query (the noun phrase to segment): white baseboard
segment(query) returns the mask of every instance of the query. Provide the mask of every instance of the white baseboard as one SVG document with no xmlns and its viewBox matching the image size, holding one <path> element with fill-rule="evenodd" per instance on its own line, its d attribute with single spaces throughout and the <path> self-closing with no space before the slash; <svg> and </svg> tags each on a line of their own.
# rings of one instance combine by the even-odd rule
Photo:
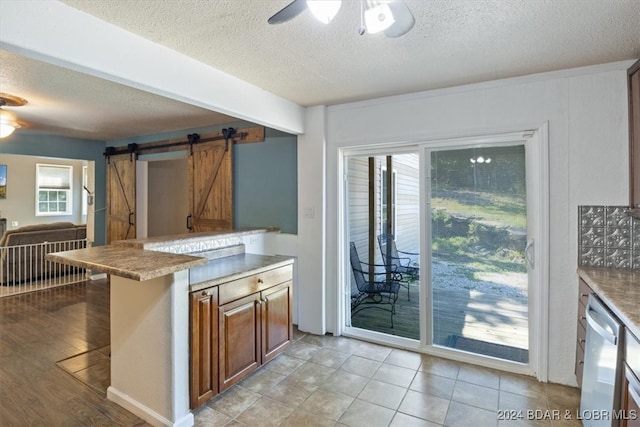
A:
<svg viewBox="0 0 640 427">
<path fill-rule="evenodd" d="M 127 395 L 120 392 L 112 386 L 109 386 L 107 390 L 107 399 L 121 406 L 154 426 L 163 427 L 190 427 L 194 425 L 194 417 L 192 413 L 188 412 L 180 419 L 172 422 L 151 409 Z"/>
</svg>

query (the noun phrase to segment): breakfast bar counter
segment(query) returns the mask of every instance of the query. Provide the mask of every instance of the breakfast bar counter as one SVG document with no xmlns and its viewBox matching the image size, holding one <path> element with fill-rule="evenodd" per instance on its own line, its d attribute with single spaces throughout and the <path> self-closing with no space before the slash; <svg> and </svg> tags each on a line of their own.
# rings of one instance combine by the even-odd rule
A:
<svg viewBox="0 0 640 427">
<path fill-rule="evenodd" d="M 270 229 L 231 233 L 195 233 L 190 240 L 189 235 L 128 242 L 115 242 L 111 245 L 47 254 L 46 260 L 110 274 L 110 313 L 111 383 L 107 390 L 107 398 L 111 400 L 154 425 L 171 426 L 192 426 L 194 421 L 190 403 L 190 294 L 195 289 L 213 286 L 218 281 L 238 278 L 251 272 L 259 272 L 271 265 L 276 267 L 293 263 L 290 258 L 245 254 L 242 238 L 247 236 L 254 241 Z"/>
<path fill-rule="evenodd" d="M 203 257 L 155 251 L 136 249 L 124 246 L 99 246 L 88 248 L 48 254 L 46 258 L 51 261 L 106 273 L 139 281 L 147 280 L 194 267 L 207 264 L 208 260 Z"/>
</svg>

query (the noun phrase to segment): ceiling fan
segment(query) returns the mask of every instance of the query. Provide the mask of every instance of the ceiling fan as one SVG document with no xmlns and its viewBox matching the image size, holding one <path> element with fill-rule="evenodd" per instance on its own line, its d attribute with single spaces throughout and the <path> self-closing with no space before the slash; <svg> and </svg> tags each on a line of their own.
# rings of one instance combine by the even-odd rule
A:
<svg viewBox="0 0 640 427">
<path fill-rule="evenodd" d="M 358 30 L 360 35 L 367 33 L 371 34 L 383 31 L 387 37 L 394 38 L 400 37 L 410 31 L 415 24 L 415 20 L 411 12 L 404 2 L 400 0 L 361 0 L 361 24 Z M 279 24 L 289 21 L 308 9 L 323 23 L 329 23 L 337 13 L 341 5 L 341 0 L 294 0 L 268 19 L 268 24 Z"/>
</svg>

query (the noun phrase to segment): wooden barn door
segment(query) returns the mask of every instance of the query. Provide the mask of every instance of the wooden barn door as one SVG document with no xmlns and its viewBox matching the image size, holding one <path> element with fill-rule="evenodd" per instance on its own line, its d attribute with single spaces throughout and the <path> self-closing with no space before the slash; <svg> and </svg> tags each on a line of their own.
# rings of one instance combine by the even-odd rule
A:
<svg viewBox="0 0 640 427">
<path fill-rule="evenodd" d="M 191 232 L 232 230 L 233 224 L 233 196 L 232 173 L 232 144 L 221 140 L 194 145 L 190 154 L 188 167 L 191 208 L 187 223 L 188 228 Z"/>
<path fill-rule="evenodd" d="M 109 156 L 107 168 L 107 244 L 117 240 L 124 240 L 136 238 L 135 214 L 136 208 L 136 163 L 135 156 L 128 154 Z"/>
</svg>

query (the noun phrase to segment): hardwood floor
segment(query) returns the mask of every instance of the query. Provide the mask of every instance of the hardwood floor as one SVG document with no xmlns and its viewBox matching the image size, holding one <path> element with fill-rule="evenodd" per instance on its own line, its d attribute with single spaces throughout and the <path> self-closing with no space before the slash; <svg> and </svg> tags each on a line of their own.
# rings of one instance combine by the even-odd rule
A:
<svg viewBox="0 0 640 427">
<path fill-rule="evenodd" d="M 104 396 L 81 383 L 58 366 L 56 362 L 109 344 L 109 294 L 106 280 L 82 283 L 16 296 L 0 298 L 0 403 L 0 426 L 111 426 L 115 425 L 136 426 L 148 425 L 141 419 L 108 400 Z"/>
</svg>

